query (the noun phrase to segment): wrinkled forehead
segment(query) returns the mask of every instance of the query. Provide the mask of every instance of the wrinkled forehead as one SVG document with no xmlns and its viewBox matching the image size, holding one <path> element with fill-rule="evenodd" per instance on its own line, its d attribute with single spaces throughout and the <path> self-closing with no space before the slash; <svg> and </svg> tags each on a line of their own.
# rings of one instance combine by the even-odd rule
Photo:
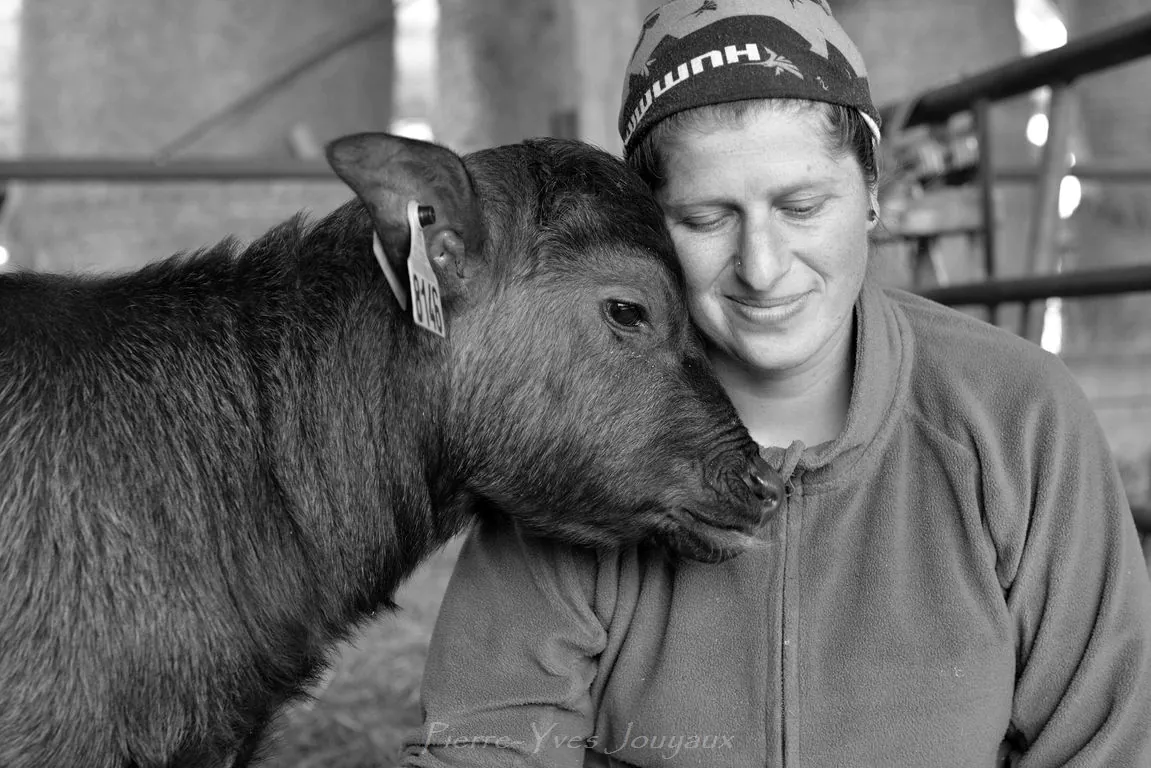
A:
<svg viewBox="0 0 1151 768">
<path fill-rule="evenodd" d="M 464 159 L 484 211 L 485 222 L 499 240 L 528 240 L 539 245 L 524 256 L 558 259 L 586 259 L 595 254 L 624 254 L 629 258 L 650 259 L 669 272 L 673 282 L 683 279 L 658 203 L 641 179 L 619 159 L 583 143 L 551 139 L 542 139 L 475 152 Z"/>
</svg>

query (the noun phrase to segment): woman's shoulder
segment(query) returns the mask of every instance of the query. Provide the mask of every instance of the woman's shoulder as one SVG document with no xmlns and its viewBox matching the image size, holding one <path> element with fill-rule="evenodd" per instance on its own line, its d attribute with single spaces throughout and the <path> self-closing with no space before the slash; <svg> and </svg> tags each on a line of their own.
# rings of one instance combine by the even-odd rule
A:
<svg viewBox="0 0 1151 768">
<path fill-rule="evenodd" d="M 1058 357 L 1013 332 L 961 311 L 897 288 L 882 288 L 883 294 L 904 319 L 913 341 L 915 364 L 918 371 L 943 386 L 950 382 L 1006 395 L 1013 392 L 1025 397 L 1043 396 L 1059 399 L 1079 396 L 1080 390 L 1071 373 Z"/>
<path fill-rule="evenodd" d="M 1111 463 L 1110 450 L 1091 403 L 1066 365 L 1055 355 L 1013 333 L 966 314 L 901 290 L 884 289 L 884 295 L 909 340 L 911 362 L 904 416 L 934 443 L 958 452 L 978 473 L 986 521 L 1002 562 L 1014 564 L 1000 574 L 1007 584 L 1031 525 L 1036 489 L 1082 476 L 1084 467 L 1093 467 L 1099 476 L 1105 476 Z"/>
<path fill-rule="evenodd" d="M 1034 343 L 976 317 L 899 289 L 883 288 L 883 294 L 910 340 L 906 347 L 912 357 L 909 392 L 911 412 L 968 445 L 978 433 L 984 436 L 975 442 L 1004 440 L 1019 447 L 1033 445 L 1027 435 L 1062 433 L 1069 435 L 1097 430 L 1094 413 L 1081 387 L 1062 360 Z"/>
</svg>

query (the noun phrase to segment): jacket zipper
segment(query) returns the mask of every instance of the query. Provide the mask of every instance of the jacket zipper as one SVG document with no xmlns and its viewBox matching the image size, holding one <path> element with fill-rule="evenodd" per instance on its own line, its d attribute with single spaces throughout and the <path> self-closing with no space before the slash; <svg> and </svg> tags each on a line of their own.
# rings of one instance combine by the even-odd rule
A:
<svg viewBox="0 0 1151 768">
<path fill-rule="evenodd" d="M 784 524 L 784 568 L 782 576 L 780 600 L 780 696 L 779 700 L 781 768 L 785 768 L 792 764 L 789 728 L 791 709 L 794 705 L 797 681 L 797 651 L 793 616 L 799 552 L 799 514 L 802 501 L 802 489 L 799 472 L 786 481 L 785 488 L 787 509 Z"/>
</svg>

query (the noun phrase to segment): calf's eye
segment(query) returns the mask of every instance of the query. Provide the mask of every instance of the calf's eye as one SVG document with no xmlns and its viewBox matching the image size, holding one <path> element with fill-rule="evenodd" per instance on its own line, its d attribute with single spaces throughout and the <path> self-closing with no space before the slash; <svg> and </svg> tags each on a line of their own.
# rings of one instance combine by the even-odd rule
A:
<svg viewBox="0 0 1151 768">
<path fill-rule="evenodd" d="M 624 328 L 632 329 L 636 328 L 646 320 L 646 312 L 642 306 L 628 302 L 613 300 L 608 300 L 605 304 L 606 313 L 612 322 Z"/>
</svg>

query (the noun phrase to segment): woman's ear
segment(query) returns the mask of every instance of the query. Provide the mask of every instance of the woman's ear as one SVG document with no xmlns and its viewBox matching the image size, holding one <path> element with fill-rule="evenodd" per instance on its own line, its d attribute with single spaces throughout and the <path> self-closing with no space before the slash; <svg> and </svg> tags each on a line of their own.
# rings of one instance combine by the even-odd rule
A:
<svg viewBox="0 0 1151 768">
<path fill-rule="evenodd" d="M 877 190 L 871 189 L 869 192 L 869 205 L 868 220 L 866 226 L 867 231 L 871 232 L 879 222 L 879 215 L 880 209 Z"/>
</svg>

